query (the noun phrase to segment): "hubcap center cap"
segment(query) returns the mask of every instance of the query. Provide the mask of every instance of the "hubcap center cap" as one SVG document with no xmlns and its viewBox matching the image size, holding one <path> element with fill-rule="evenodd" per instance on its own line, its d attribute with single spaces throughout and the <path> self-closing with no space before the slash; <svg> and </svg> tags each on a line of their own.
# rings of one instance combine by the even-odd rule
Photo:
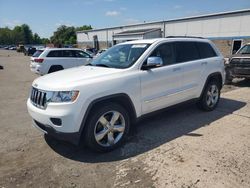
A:
<svg viewBox="0 0 250 188">
<path fill-rule="evenodd" d="M 109 132 L 113 131 L 113 127 L 110 122 L 107 124 L 107 127 Z"/>
</svg>

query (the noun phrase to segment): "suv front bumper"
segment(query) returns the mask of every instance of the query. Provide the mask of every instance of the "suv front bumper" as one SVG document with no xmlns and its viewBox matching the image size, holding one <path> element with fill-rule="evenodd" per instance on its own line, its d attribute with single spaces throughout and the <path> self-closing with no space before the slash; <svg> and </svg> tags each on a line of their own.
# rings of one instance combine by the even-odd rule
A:
<svg viewBox="0 0 250 188">
<path fill-rule="evenodd" d="M 80 140 L 80 136 L 79 132 L 73 133 L 65 133 L 59 132 L 52 127 L 41 123 L 33 119 L 33 126 L 35 127 L 45 134 L 47 134 L 59 140 L 61 140 L 69 142 L 75 145 L 78 145 Z"/>
<path fill-rule="evenodd" d="M 48 105 L 46 109 L 40 109 L 33 105 L 30 99 L 28 99 L 27 104 L 28 111 L 33 120 L 33 125 L 41 131 L 46 134 L 52 135 L 54 137 L 61 140 L 65 140 L 70 142 L 76 144 L 79 142 L 80 134 L 80 127 L 77 123 L 77 114 L 74 107 L 74 104 L 52 105 Z M 61 120 L 61 124 L 59 125 L 52 121 L 51 118 L 56 118 Z"/>
</svg>

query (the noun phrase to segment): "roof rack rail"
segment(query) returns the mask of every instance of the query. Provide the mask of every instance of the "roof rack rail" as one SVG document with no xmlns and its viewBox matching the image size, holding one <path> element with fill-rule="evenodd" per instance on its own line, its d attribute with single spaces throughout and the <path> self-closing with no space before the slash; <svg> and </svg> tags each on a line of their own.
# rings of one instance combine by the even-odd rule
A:
<svg viewBox="0 0 250 188">
<path fill-rule="evenodd" d="M 189 36 L 168 36 L 164 38 L 194 38 L 205 39 L 203 37 Z"/>
</svg>

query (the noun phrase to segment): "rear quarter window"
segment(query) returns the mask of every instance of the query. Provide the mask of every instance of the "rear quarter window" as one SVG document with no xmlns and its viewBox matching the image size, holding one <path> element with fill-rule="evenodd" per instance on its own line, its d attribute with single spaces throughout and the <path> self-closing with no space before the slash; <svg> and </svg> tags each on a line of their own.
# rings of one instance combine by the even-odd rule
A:
<svg viewBox="0 0 250 188">
<path fill-rule="evenodd" d="M 42 54 L 43 50 L 38 50 L 31 56 L 34 57 L 38 57 Z"/>
<path fill-rule="evenodd" d="M 217 56 L 217 55 L 212 47 L 209 43 L 201 42 L 197 42 L 196 44 L 198 48 L 200 56 L 202 57 L 200 58 L 208 58 Z"/>
</svg>

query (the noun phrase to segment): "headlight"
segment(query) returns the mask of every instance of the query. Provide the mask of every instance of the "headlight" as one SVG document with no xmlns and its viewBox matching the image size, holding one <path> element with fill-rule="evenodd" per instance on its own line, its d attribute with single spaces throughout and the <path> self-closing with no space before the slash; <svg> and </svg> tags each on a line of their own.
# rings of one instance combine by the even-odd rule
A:
<svg viewBox="0 0 250 188">
<path fill-rule="evenodd" d="M 224 64 L 227 65 L 229 64 L 230 60 L 229 58 L 224 58 Z"/>
<path fill-rule="evenodd" d="M 55 91 L 47 93 L 47 102 L 74 102 L 78 96 L 79 95 L 79 91 Z"/>
</svg>

